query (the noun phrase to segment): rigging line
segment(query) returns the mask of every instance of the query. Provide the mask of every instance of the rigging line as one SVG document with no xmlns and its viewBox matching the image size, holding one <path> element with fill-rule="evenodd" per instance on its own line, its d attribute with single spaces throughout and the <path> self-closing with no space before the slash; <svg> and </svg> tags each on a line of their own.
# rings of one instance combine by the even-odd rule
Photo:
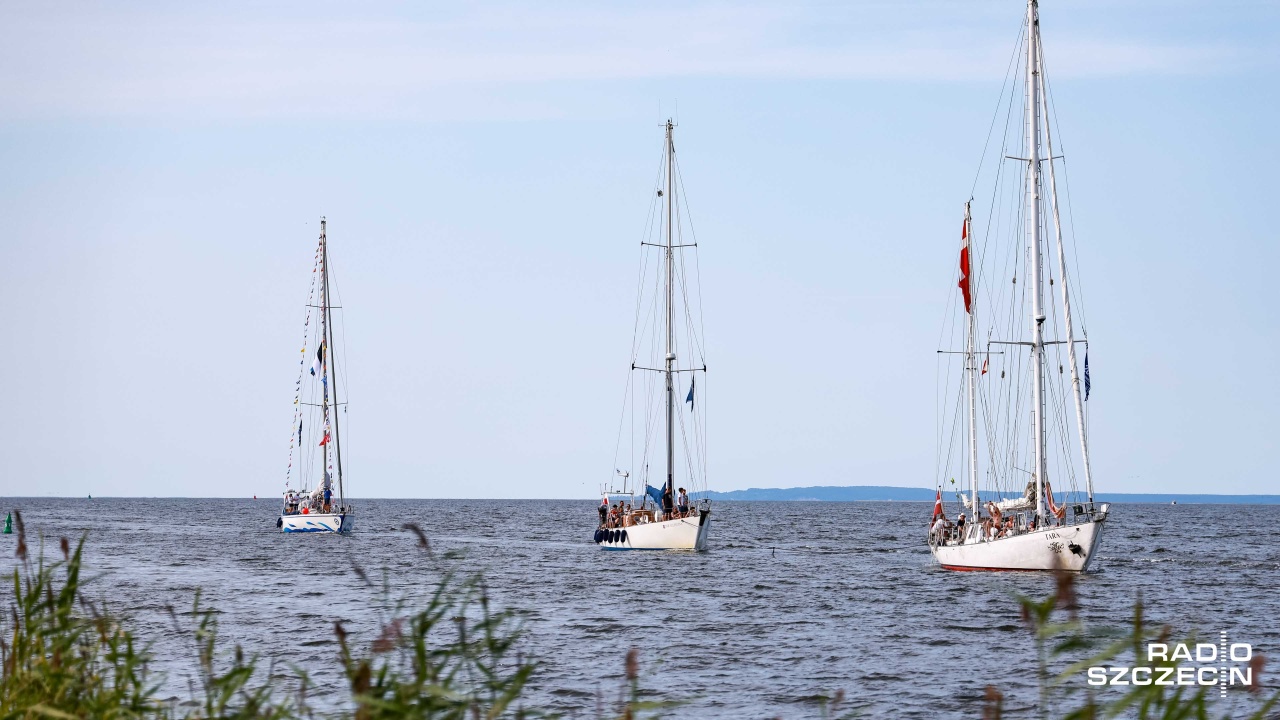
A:
<svg viewBox="0 0 1280 720">
<path fill-rule="evenodd" d="M 679 189 L 679 198 L 683 203 L 693 242 L 698 300 L 699 327 L 701 332 L 702 343 L 706 341 L 705 329 L 705 323 L 703 311 L 702 285 L 700 279 L 700 255 L 698 251 L 698 241 L 691 213 L 687 200 L 687 193 L 683 184 L 683 176 L 678 157 L 675 157 L 676 179 Z M 704 359 L 705 363 L 705 347 L 703 347 Z"/>
<path fill-rule="evenodd" d="M 310 353 L 305 351 L 318 346 L 318 343 L 312 343 L 313 337 L 311 333 L 318 333 L 323 320 L 317 312 L 316 323 L 313 329 L 310 323 L 312 312 L 310 307 L 313 303 L 317 286 L 317 278 L 319 274 L 322 244 L 317 240 L 317 246 L 313 259 L 313 270 L 306 314 L 307 319 L 304 324 L 304 351 L 299 370 L 300 380 L 305 378 L 305 370 Z M 310 441 L 314 436 L 314 431 L 307 435 L 307 442 L 300 442 L 299 451 L 299 487 L 305 490 L 309 485 L 308 479 L 314 465 L 314 457 L 308 446 Z M 305 392 L 309 391 L 311 395 L 306 395 L 307 399 L 316 399 L 314 382 L 304 390 L 300 381 L 297 387 L 296 396 L 300 403 Z M 306 418 L 303 409 L 299 406 L 300 421 Z"/>
<path fill-rule="evenodd" d="M 640 249 L 641 253 L 640 273 L 637 285 L 637 295 L 636 324 L 633 328 L 632 349 L 632 357 L 635 358 L 637 350 L 637 329 L 639 325 L 639 308 L 643 301 L 643 285 L 648 266 L 649 254 L 645 249 L 644 242 L 652 238 L 656 222 L 657 210 L 660 196 L 655 192 L 650 193 L 650 202 L 645 224 L 642 232 Z M 661 187 L 664 168 L 664 154 L 660 152 L 654 187 Z"/>
<path fill-rule="evenodd" d="M 951 372 L 947 369 L 944 357 L 938 354 L 936 364 L 935 391 L 937 395 L 935 414 L 937 421 L 935 446 L 936 450 L 935 463 L 937 469 L 945 473 L 949 465 L 949 452 L 944 463 L 942 447 L 947 425 L 945 409 L 949 406 Z M 938 343 L 939 347 L 943 347 L 943 339 L 949 326 L 952 330 L 951 334 L 953 342 L 957 333 L 955 318 L 957 304 L 954 293 L 948 291 L 948 310 L 945 316 Z"/>
<path fill-rule="evenodd" d="M 704 484 L 709 490 L 709 467 L 707 437 L 707 421 L 706 404 L 709 397 L 708 384 L 705 373 L 703 374 L 704 382 L 701 397 L 700 409 L 695 409 L 694 414 L 699 416 L 699 425 L 701 433 L 702 453 L 702 475 Z"/>
<path fill-rule="evenodd" d="M 297 380 L 295 381 L 293 422 L 290 432 L 290 443 L 289 464 L 286 469 L 286 485 L 292 476 L 293 448 L 296 441 L 296 431 L 303 419 L 301 401 L 302 391 L 302 382 L 306 366 L 310 321 L 316 281 L 316 273 L 314 269 L 318 263 L 318 248 L 316 253 L 313 257 L 313 271 L 308 292 L 308 299 L 304 315 L 304 325 Z M 298 453 L 302 452 L 301 443 L 299 442 Z M 301 473 L 301 459 L 298 466 Z"/>
<path fill-rule="evenodd" d="M 940 355 L 935 365 L 935 385 L 936 401 L 935 412 L 936 424 L 935 463 L 936 469 L 944 468 L 942 449 L 943 438 L 946 429 L 945 410 L 948 404 L 952 374 L 946 370 Z M 946 309 L 943 315 L 936 347 L 941 348 L 953 345 L 959 333 L 956 317 L 960 310 L 958 306 L 960 291 L 955 282 L 947 282 Z M 952 255 L 949 264 L 952 276 L 959 270 L 955 262 L 958 255 Z M 950 342 L 946 341 L 950 330 Z"/>
<path fill-rule="evenodd" d="M 945 470 L 944 475 L 948 474 L 951 467 L 951 462 L 954 452 L 954 448 L 956 444 L 956 438 L 960 431 L 960 419 L 963 401 L 963 386 L 958 386 L 957 391 L 955 407 L 955 412 L 951 424 L 952 431 L 950 435 L 946 457 Z M 940 478 L 938 483 L 942 483 L 942 478 Z M 962 463 L 964 457 L 960 457 Z"/>
<path fill-rule="evenodd" d="M 1007 154 L 1009 128 L 1013 114 L 1013 99 L 1016 95 L 1012 88 L 1016 86 L 1016 82 L 1019 75 L 1015 68 L 1014 73 L 1015 85 L 1010 87 L 1009 100 L 1005 109 L 1005 121 L 1002 138 L 1001 149 L 1001 157 Z M 991 237 L 990 232 L 990 224 L 994 216 L 995 202 L 1000 193 L 996 192 L 992 196 L 990 208 L 991 215 L 988 219 L 987 238 Z M 996 185 L 998 190 L 1004 176 L 1004 162 L 998 162 L 996 166 Z M 1004 86 L 1002 86 L 1001 96 L 997 104 L 997 112 L 992 121 L 994 126 L 995 119 L 999 117 L 999 106 L 1004 103 Z M 986 285 L 982 273 L 986 263 L 980 265 L 978 278 L 982 285 Z M 1016 58 L 1017 51 L 1021 46 L 1020 40 L 1014 54 Z M 1025 28 L 1025 19 L 1021 25 Z M 1019 28 L 1020 39 L 1022 27 Z M 986 151 L 984 144 L 984 157 Z M 975 190 L 977 178 L 975 178 Z"/>
<path fill-rule="evenodd" d="M 983 393 L 982 398 L 982 407 L 984 419 L 984 435 L 986 442 L 988 468 L 987 475 L 989 482 L 993 481 L 998 483 L 1004 478 L 998 471 L 1003 446 L 999 432 L 1000 408 L 1004 407 L 1002 400 L 1006 395 L 1008 390 L 1008 383 L 1002 381 L 996 385 L 995 398 L 990 391 Z M 999 370 L 1005 371 L 1007 364 L 1000 355 L 997 364 Z"/>
<path fill-rule="evenodd" d="M 1066 399 L 1069 395 L 1066 379 L 1060 370 L 1057 381 L 1057 391 L 1055 401 L 1057 416 L 1056 421 L 1062 453 L 1066 461 L 1073 489 L 1077 489 L 1077 468 L 1074 454 L 1068 448 L 1071 443 L 1072 437 L 1071 429 L 1075 424 L 1068 421 L 1068 408 Z M 1060 368 L 1062 367 L 1062 355 L 1064 351 L 1059 347 L 1055 347 L 1054 351 Z"/>
<path fill-rule="evenodd" d="M 994 406 L 989 392 L 983 394 L 982 405 L 989 463 L 987 477 L 998 487 L 1008 487 L 1005 465 L 999 460 L 1009 453 L 1009 445 L 1000 433 L 1000 427 L 1010 427 L 1008 398 L 1012 397 L 1016 388 L 1017 374 L 1006 383 L 1002 380 L 996 387 Z M 1002 200 L 1011 193 L 1015 198 L 1020 188 L 1017 176 L 1011 180 L 1002 163 L 997 168 L 996 189 L 991 200 L 987 238 L 1003 237 L 1006 212 L 1017 216 L 1019 203 L 1011 202 L 1007 212 Z M 987 265 L 985 258 L 986 252 L 996 253 L 997 257 L 1003 256 L 1003 261 L 998 263 L 1005 268 L 999 277 L 1009 277 L 1011 264 L 1016 256 L 1017 234 L 1013 243 L 988 242 L 984 251 L 984 273 Z M 992 310 L 990 317 L 997 321 L 1001 319 L 1000 308 L 1014 308 L 1012 301 L 1006 306 L 1006 298 L 1015 286 L 1009 283 L 999 282 L 992 286 L 996 292 L 987 291 Z M 1002 156 L 1008 147 L 1008 127 L 1013 111 L 1014 92 L 1010 92 L 1002 144 Z M 998 356 L 996 369 L 1009 374 L 1015 362 L 1007 361 L 1003 356 Z M 1013 317 L 1009 314 L 1003 320 L 1010 325 L 1014 323 Z M 988 340 L 991 334 L 992 323 L 988 328 Z M 1015 220 L 1014 227 L 1020 226 Z"/>
<path fill-rule="evenodd" d="M 1027 389 L 1029 373 L 1025 366 L 1030 356 L 1020 353 L 1012 362 L 1009 391 L 1004 406 L 1005 432 L 1001 442 L 1005 461 L 1001 466 L 1007 482 L 1014 469 L 1020 466 L 1018 442 L 1023 433 L 1021 426 L 1024 415 L 1018 409 L 1022 407 L 1024 394 Z M 1023 484 L 1020 479 L 1019 485 Z"/>
<path fill-rule="evenodd" d="M 995 426 L 991 419 L 991 401 L 989 397 L 989 392 L 983 392 L 978 394 L 982 413 L 987 466 L 986 476 L 988 485 L 994 487 L 998 493 L 1005 491 L 994 470 L 997 458 L 993 450 L 996 445 Z"/>
<path fill-rule="evenodd" d="M 681 291 L 681 298 L 683 302 L 683 318 L 685 322 L 685 331 L 688 337 L 692 352 L 696 353 L 699 359 L 704 359 L 705 355 L 703 352 L 693 324 L 693 319 L 689 309 L 687 286 L 687 270 L 684 263 L 683 251 L 681 252 L 676 275 L 680 281 Z M 696 368 L 691 362 L 687 367 Z"/>
<path fill-rule="evenodd" d="M 682 313 L 685 321 L 686 331 L 690 339 L 691 348 L 701 358 L 706 358 L 693 327 L 693 322 L 687 290 L 687 269 L 685 265 L 684 249 L 682 247 L 678 254 L 678 260 L 676 273 L 678 277 L 680 286 L 680 293 L 683 304 Z M 680 212 L 680 205 L 677 201 L 676 208 L 676 218 L 677 222 L 684 219 Z M 677 232 L 682 234 L 681 225 L 677 224 Z M 679 243 L 684 244 L 682 235 Z"/>
<path fill-rule="evenodd" d="M 635 373 L 629 370 L 626 372 L 626 380 L 619 422 L 614 458 L 614 470 L 618 469 L 616 468 L 621 445 L 622 431 L 627 415 L 627 400 L 630 393 L 632 377 Z M 633 469 L 628 467 L 628 472 Z"/>
<path fill-rule="evenodd" d="M 1003 81 L 997 105 L 997 112 L 993 117 L 983 148 L 979 164 L 970 193 L 971 198 L 976 189 L 987 154 L 987 150 L 990 142 L 996 119 L 999 115 L 999 107 L 1003 102 L 1004 93 L 1009 81 L 1011 73 L 1015 71 L 1017 65 L 1016 61 L 1024 39 L 1024 29 L 1026 25 L 1025 17 L 1020 23 L 1018 30 L 1018 38 L 1006 70 L 1006 75 Z"/>
<path fill-rule="evenodd" d="M 655 447 L 659 438 L 656 428 L 663 414 L 663 404 L 661 400 L 657 374 L 646 373 L 646 414 L 644 444 L 644 459 L 647 479 L 651 452 L 656 452 Z M 648 333 L 649 360 L 656 367 L 659 350 L 661 329 L 658 319 L 660 299 L 663 295 L 665 279 L 655 268 L 652 278 L 651 306 L 653 321 L 650 325 Z M 660 234 L 661 230 L 655 228 L 655 234 Z"/>
<path fill-rule="evenodd" d="M 676 413 L 681 437 L 684 459 L 684 464 L 690 480 L 688 484 L 693 485 L 692 480 L 696 479 L 695 469 L 693 465 L 693 459 L 691 455 L 688 436 L 683 413 Z"/>
<path fill-rule="evenodd" d="M 1040 61 L 1042 81 L 1045 87 L 1046 101 L 1053 115 L 1053 127 L 1058 139 L 1058 151 L 1062 155 L 1063 185 L 1066 192 L 1068 219 L 1070 225 L 1071 253 L 1075 268 L 1075 273 L 1072 277 L 1072 284 L 1068 286 L 1068 290 L 1075 299 L 1079 310 L 1082 334 L 1087 337 L 1086 318 L 1083 295 L 1083 287 L 1080 279 L 1079 260 L 1070 192 L 1070 186 L 1065 154 L 1065 144 L 1061 141 L 1060 125 L 1056 108 L 1056 104 L 1048 78 L 1047 63 L 1041 46 L 1040 51 Z M 1070 292 L 1074 288 L 1079 292 Z"/>
<path fill-rule="evenodd" d="M 1009 485 L 1004 474 L 1000 470 L 1004 444 L 1000 433 L 999 410 L 1008 406 L 1004 399 L 1009 396 L 1009 388 L 1013 383 L 1001 380 L 997 385 L 996 397 L 992 399 L 990 389 L 985 389 L 980 395 L 980 399 L 983 416 L 984 437 L 987 444 L 988 482 L 1000 492 L 1008 492 Z M 1006 371 L 1008 364 L 1002 355 L 997 357 L 996 369 Z"/>
<path fill-rule="evenodd" d="M 641 243 L 639 250 L 640 254 L 639 271 L 637 281 L 635 319 L 633 327 L 633 335 L 631 349 L 631 356 L 634 362 L 638 349 L 639 335 L 643 330 L 640 311 L 644 304 L 644 283 L 648 273 L 650 254 Z M 641 239 L 642 244 L 649 237 L 652 231 L 651 226 L 654 213 L 653 208 L 656 203 L 655 199 L 650 206 L 650 222 L 646 225 L 645 234 Z M 647 315 L 643 322 L 648 323 Z"/>
<path fill-rule="evenodd" d="M 1077 486 L 1074 460 L 1065 445 L 1071 440 L 1066 427 L 1066 410 L 1063 399 L 1066 391 L 1064 378 L 1062 372 L 1062 352 L 1056 345 L 1053 350 L 1059 372 L 1051 375 L 1050 384 L 1054 390 L 1051 400 L 1053 412 L 1052 422 L 1068 468 L 1066 474 L 1073 489 Z M 1060 316 L 1057 302 L 1051 297 L 1048 304 L 1052 322 L 1051 326 L 1056 336 L 1063 337 L 1063 327 L 1065 323 L 1065 317 Z M 1050 287 L 1052 287 L 1052 278 L 1053 260 L 1052 253 L 1047 253 L 1045 267 L 1050 270 Z M 1061 460 L 1058 469 L 1062 469 Z M 1063 269 L 1059 268 L 1060 277 Z M 1046 219 L 1046 231 L 1048 223 Z"/>
<path fill-rule="evenodd" d="M 688 286 L 688 276 L 684 253 L 681 249 L 679 263 L 679 275 L 681 282 L 681 297 L 684 304 L 683 312 L 686 328 L 692 351 L 696 353 L 698 358 L 705 360 L 705 354 L 703 350 L 701 340 L 698 336 L 695 328 L 689 301 Z"/>
<path fill-rule="evenodd" d="M 691 485 L 697 477 L 693 463 L 694 458 L 691 452 L 690 445 L 683 412 L 678 410 L 674 413 L 677 419 L 681 437 L 681 448 L 683 451 L 683 458 L 685 467 L 688 472 L 689 481 Z M 673 342 L 673 351 L 679 353 L 680 349 L 679 341 L 681 337 L 676 333 Z M 675 392 L 675 396 L 672 400 L 679 398 L 679 389 L 673 388 Z"/>
<path fill-rule="evenodd" d="M 342 362 L 340 367 L 334 363 L 335 389 L 339 378 L 346 391 L 349 399 L 351 387 L 348 380 L 348 354 L 345 339 L 345 315 L 340 312 L 341 322 L 336 322 L 334 328 L 338 347 L 334 348 L 335 354 L 340 353 Z M 351 427 L 346 416 L 346 406 L 339 408 L 337 404 L 338 398 L 335 391 L 334 396 L 334 413 L 344 413 L 343 421 L 342 446 L 346 451 L 343 464 L 344 476 L 351 467 L 352 454 L 351 449 Z M 332 255 L 330 255 L 329 284 L 336 297 L 339 306 L 344 306 L 337 279 L 336 271 L 332 266 Z M 341 377 L 337 377 L 340 371 Z"/>
<path fill-rule="evenodd" d="M 656 406 L 656 387 L 657 374 L 651 373 L 644 373 L 645 379 L 645 407 L 644 438 L 642 455 L 646 469 L 646 479 L 650 455 L 655 438 L 654 426 L 657 421 L 658 413 Z M 650 361 L 656 353 L 658 329 L 655 322 L 649 332 Z M 652 303 L 656 306 L 659 288 L 655 286 L 660 285 L 655 272 L 653 281 L 655 285 Z"/>
<path fill-rule="evenodd" d="M 648 322 L 647 315 L 642 322 L 641 310 L 644 306 L 644 289 L 651 253 L 647 252 L 645 246 L 641 244 L 639 268 L 637 277 L 633 332 L 630 351 L 633 366 L 637 358 L 639 338 Z M 614 460 L 616 466 L 621 443 L 621 436 L 629 404 L 631 411 L 630 416 L 632 421 L 629 436 L 630 455 L 628 472 L 634 472 L 636 468 L 635 457 L 635 416 L 637 409 L 635 398 L 634 371 L 628 369 L 624 390 L 624 394 Z M 656 193 L 650 195 L 649 208 L 641 238 L 642 243 L 652 235 L 658 202 Z M 660 183 L 660 172 L 655 184 Z M 659 169 L 663 165 L 659 158 Z"/>
</svg>

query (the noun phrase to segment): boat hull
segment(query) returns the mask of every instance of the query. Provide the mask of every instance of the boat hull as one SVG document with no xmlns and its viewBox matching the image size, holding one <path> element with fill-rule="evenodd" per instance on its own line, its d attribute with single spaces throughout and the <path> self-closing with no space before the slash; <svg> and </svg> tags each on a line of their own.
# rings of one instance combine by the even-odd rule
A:
<svg viewBox="0 0 1280 720">
<path fill-rule="evenodd" d="M 710 511 L 705 510 L 694 516 L 663 521 L 639 524 L 614 530 L 602 529 L 597 532 L 596 545 L 611 550 L 652 550 L 683 549 L 699 551 L 706 551 L 711 523 Z"/>
<path fill-rule="evenodd" d="M 1063 527 L 1050 527 L 1011 537 L 987 541 L 981 541 L 974 538 L 963 544 L 932 546 L 934 558 L 944 569 L 962 571 L 1045 571 L 1064 570 L 1072 572 L 1086 572 L 1099 545 L 1103 523 L 1102 519 Z"/>
<path fill-rule="evenodd" d="M 353 530 L 354 519 L 351 513 L 337 514 L 329 513 L 282 515 L 279 524 L 283 533 L 349 533 Z"/>
</svg>

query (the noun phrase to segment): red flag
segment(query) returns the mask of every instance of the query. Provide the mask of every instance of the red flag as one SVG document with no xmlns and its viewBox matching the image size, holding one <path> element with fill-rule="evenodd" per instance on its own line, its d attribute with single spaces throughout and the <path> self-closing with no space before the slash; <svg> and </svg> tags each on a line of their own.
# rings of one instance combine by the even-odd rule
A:
<svg viewBox="0 0 1280 720">
<path fill-rule="evenodd" d="M 969 277 L 970 267 L 970 255 L 969 250 L 970 246 L 967 236 L 967 220 L 962 225 L 962 248 L 960 254 L 960 277 L 958 283 L 958 287 L 962 290 L 966 312 L 971 313 L 971 297 Z"/>
<path fill-rule="evenodd" d="M 931 525 L 943 512 L 940 489 L 938 490 L 931 519 Z"/>
<path fill-rule="evenodd" d="M 987 374 L 988 370 L 989 360 L 989 356 L 984 359 L 984 363 L 981 370 L 981 374 Z"/>
<path fill-rule="evenodd" d="M 329 433 L 326 432 L 325 436 L 323 438 L 319 444 L 320 446 L 324 446 L 325 445 L 330 441 L 330 437 Z"/>
</svg>

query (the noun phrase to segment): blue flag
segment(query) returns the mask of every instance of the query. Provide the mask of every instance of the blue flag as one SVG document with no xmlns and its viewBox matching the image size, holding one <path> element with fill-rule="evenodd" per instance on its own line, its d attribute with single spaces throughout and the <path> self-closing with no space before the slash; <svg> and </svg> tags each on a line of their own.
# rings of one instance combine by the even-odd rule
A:
<svg viewBox="0 0 1280 720">
<path fill-rule="evenodd" d="M 652 498 L 656 505 L 661 506 L 662 500 L 662 490 L 647 484 L 645 490 L 648 497 Z"/>
<path fill-rule="evenodd" d="M 1085 401 L 1088 400 L 1091 389 L 1091 385 L 1089 365 L 1088 354 L 1086 350 L 1086 356 L 1084 362 L 1084 377 Z"/>
<path fill-rule="evenodd" d="M 694 408 L 694 394 L 695 390 L 696 376 L 691 376 L 691 383 L 689 391 L 685 401 L 690 404 L 690 410 L 692 411 Z"/>
</svg>

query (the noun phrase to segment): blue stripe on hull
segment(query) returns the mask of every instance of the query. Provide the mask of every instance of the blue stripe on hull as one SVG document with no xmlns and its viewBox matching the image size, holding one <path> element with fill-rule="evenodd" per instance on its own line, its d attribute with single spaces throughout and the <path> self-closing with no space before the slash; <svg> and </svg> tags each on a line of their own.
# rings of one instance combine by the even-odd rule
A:
<svg viewBox="0 0 1280 720">
<path fill-rule="evenodd" d="M 310 521 L 305 522 L 311 527 L 291 527 L 287 524 L 281 524 L 280 526 L 282 533 L 319 533 L 342 534 L 351 534 L 354 524 L 354 519 L 349 516 L 342 521 L 338 530 L 336 530 L 326 525 Z"/>
</svg>

